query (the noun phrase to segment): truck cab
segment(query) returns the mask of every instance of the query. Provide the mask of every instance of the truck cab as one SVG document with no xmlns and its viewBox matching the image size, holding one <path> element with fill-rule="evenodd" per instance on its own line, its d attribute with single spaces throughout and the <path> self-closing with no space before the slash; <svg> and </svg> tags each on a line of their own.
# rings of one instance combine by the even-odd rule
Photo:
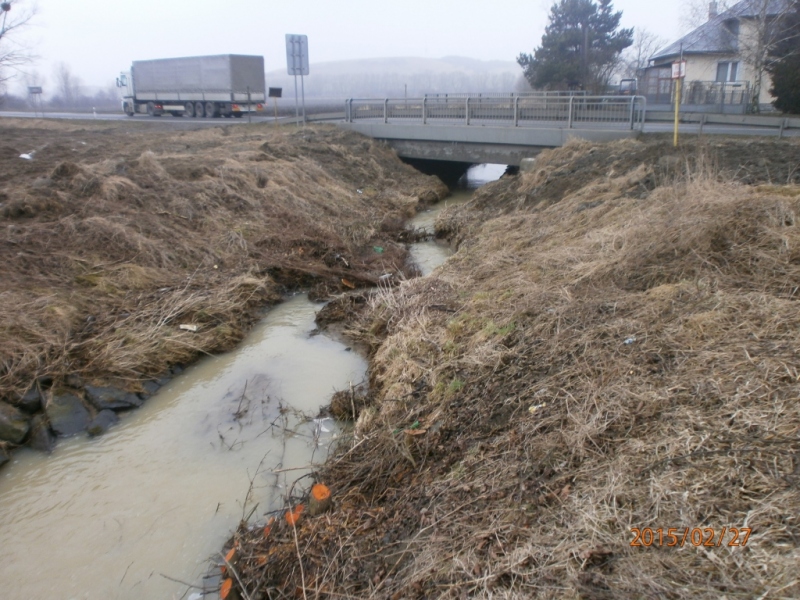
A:
<svg viewBox="0 0 800 600">
<path fill-rule="evenodd" d="M 122 110 L 129 116 L 133 116 L 135 113 L 133 79 L 130 72 L 121 72 L 119 77 L 116 80 L 116 86 L 121 90 L 123 95 L 122 102 Z"/>
</svg>

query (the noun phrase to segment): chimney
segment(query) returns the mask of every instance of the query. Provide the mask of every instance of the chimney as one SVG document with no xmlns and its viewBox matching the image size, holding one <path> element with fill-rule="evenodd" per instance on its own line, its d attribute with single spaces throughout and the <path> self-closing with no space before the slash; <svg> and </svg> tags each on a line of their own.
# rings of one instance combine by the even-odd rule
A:
<svg viewBox="0 0 800 600">
<path fill-rule="evenodd" d="M 718 4 L 716 0 L 714 0 L 709 3 L 709 11 L 708 16 L 709 20 L 711 20 L 718 16 Z"/>
</svg>

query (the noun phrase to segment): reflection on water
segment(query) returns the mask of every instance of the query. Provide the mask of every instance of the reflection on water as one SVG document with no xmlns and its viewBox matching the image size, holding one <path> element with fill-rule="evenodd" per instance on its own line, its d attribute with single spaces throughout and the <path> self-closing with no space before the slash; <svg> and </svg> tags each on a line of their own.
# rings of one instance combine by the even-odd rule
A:
<svg viewBox="0 0 800 600">
<path fill-rule="evenodd" d="M 506 170 L 506 166 L 497 164 L 482 164 L 471 167 L 463 178 L 459 180 L 458 184 L 449 197 L 426 210 L 418 213 L 410 223 L 414 227 L 433 234 L 435 222 L 441 211 L 447 207 L 454 206 L 467 202 L 477 188 L 489 182 L 499 179 Z M 410 253 L 413 261 L 420 270 L 421 275 L 426 276 L 445 261 L 452 253 L 450 246 L 444 242 L 436 240 L 430 240 L 415 244 L 410 247 Z"/>
<path fill-rule="evenodd" d="M 275 469 L 291 469 L 323 461 L 334 432 L 326 433 L 319 424 L 307 423 L 293 411 L 315 414 L 320 406 L 328 403 L 331 392 L 363 379 L 367 365 L 361 357 L 324 335 L 310 336 L 318 307 L 300 295 L 276 307 L 234 352 L 204 360 L 189 369 L 99 439 L 78 437 L 61 441 L 51 457 L 23 449 L 0 473 L 0 578 L 5 588 L 0 598 L 13 588 L 13 597 L 39 600 L 88 599 L 155 599 L 180 598 L 187 588 L 161 575 L 197 583 L 206 569 L 206 559 L 214 555 L 241 519 L 259 502 L 257 516 L 274 507 L 286 485 L 307 472 L 302 470 L 274 474 Z M 242 506 L 253 479 L 252 503 Z M 285 426 L 295 432 L 286 437 Z M 324 429 L 334 429 L 329 421 Z"/>
</svg>

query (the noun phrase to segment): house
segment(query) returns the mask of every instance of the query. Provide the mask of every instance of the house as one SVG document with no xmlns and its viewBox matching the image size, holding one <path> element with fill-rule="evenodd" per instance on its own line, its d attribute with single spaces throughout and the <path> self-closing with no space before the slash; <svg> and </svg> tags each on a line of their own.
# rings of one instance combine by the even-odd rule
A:
<svg viewBox="0 0 800 600">
<path fill-rule="evenodd" d="M 753 102 L 758 76 L 753 64 L 758 62 L 754 57 L 768 45 L 775 19 L 790 9 L 791 0 L 743 0 L 724 12 L 717 13 L 717 2 L 710 2 L 708 21 L 651 57 L 640 92 L 646 95 L 650 104 L 672 104 L 673 84 L 671 77 L 671 64 L 682 59 L 687 62 L 682 94 L 682 103 L 698 110 L 718 110 L 722 112 L 745 112 Z M 771 81 L 768 73 L 762 69 L 761 82 L 758 103 L 763 108 L 770 108 L 773 98 L 769 92 Z M 759 42 L 759 33 L 764 41 Z"/>
</svg>

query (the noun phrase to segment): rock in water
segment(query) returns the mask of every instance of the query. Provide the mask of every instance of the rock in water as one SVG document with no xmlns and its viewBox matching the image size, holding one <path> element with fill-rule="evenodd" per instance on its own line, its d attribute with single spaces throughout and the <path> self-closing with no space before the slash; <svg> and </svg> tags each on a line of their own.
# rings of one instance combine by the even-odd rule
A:
<svg viewBox="0 0 800 600">
<path fill-rule="evenodd" d="M 143 402 L 141 398 L 136 394 L 127 392 L 117 388 L 109 387 L 91 386 L 87 385 L 85 388 L 88 399 L 98 410 L 125 410 L 141 406 Z"/>
<path fill-rule="evenodd" d="M 55 445 L 55 437 L 52 432 L 47 418 L 44 414 L 39 414 L 34 417 L 31 423 L 31 430 L 28 445 L 35 450 L 50 453 Z"/>
<path fill-rule="evenodd" d="M 119 421 L 119 419 L 116 414 L 111 410 L 107 409 L 99 412 L 96 417 L 92 420 L 87 429 L 89 435 L 96 436 L 104 434 L 111 426 Z"/>
<path fill-rule="evenodd" d="M 4 402 L 0 402 L 0 440 L 17 444 L 21 443 L 27 434 L 30 428 L 29 418 L 21 411 L 11 405 Z"/>
<path fill-rule="evenodd" d="M 91 420 L 90 413 L 81 400 L 76 395 L 69 393 L 53 396 L 46 404 L 45 411 L 50 422 L 52 428 L 55 433 L 60 436 L 70 436 L 85 430 Z"/>
</svg>

